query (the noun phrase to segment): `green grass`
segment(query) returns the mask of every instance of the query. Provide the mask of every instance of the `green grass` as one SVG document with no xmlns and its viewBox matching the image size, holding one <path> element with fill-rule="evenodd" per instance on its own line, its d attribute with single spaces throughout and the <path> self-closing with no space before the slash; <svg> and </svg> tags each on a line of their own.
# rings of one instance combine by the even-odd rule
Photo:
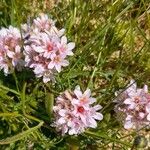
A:
<svg viewBox="0 0 150 150">
<path fill-rule="evenodd" d="M 53 149 L 64 150 L 69 149 L 74 150 L 79 149 L 101 149 L 124 150 L 131 149 L 135 136 L 142 132 L 126 132 L 116 118 L 113 100 L 115 97 L 113 92 L 125 87 L 132 78 L 136 80 L 139 86 L 145 84 L 150 85 L 150 51 L 149 53 L 150 43 L 149 37 L 150 31 L 150 9 L 149 0 L 89 0 L 85 1 L 81 0 L 65 0 L 56 4 L 53 8 L 48 5 L 44 8 L 43 1 L 39 1 L 35 9 L 34 3 L 26 0 L 0 0 L 0 26 L 7 26 L 11 25 L 19 27 L 21 23 L 25 23 L 29 17 L 32 19 L 41 12 L 49 14 L 52 18 L 57 20 L 57 25 L 60 29 L 64 27 L 68 38 L 76 43 L 76 47 L 74 51 L 74 56 L 69 58 L 70 63 L 69 67 L 64 68 L 63 72 L 56 76 L 56 84 L 49 83 L 45 85 L 39 80 L 33 80 L 33 75 L 28 75 L 28 73 L 16 74 L 18 78 L 18 86 L 20 91 L 19 94 L 12 75 L 5 77 L 1 72 L 0 79 L 0 146 L 0 150 L 27 150 L 31 149 L 40 150 Z M 75 85 L 80 85 L 85 90 L 88 86 L 92 91 L 94 96 L 97 97 L 97 103 L 100 103 L 103 107 L 104 120 L 99 123 L 97 129 L 89 130 L 77 137 L 72 137 L 66 136 L 62 137 L 49 125 L 53 121 L 50 114 L 46 112 L 48 108 L 44 105 L 50 104 L 54 97 L 58 96 L 58 94 L 66 89 L 74 89 Z M 46 95 L 52 95 L 49 101 L 45 100 Z"/>
</svg>

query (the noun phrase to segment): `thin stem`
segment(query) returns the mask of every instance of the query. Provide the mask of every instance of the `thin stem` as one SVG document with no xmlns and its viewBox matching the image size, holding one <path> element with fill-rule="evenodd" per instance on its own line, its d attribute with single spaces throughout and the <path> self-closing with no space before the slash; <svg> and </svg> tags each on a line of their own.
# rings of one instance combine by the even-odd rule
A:
<svg viewBox="0 0 150 150">
<path fill-rule="evenodd" d="M 27 118 L 33 120 L 37 122 L 43 122 L 37 118 L 30 115 L 26 114 L 25 109 L 25 99 L 26 95 L 25 94 L 27 83 L 25 82 L 23 86 L 22 93 L 21 93 L 22 107 L 23 115 Z"/>
<path fill-rule="evenodd" d="M 22 103 L 22 109 L 24 116 L 26 114 L 25 111 L 25 95 L 26 87 L 27 83 L 25 82 L 23 86 L 21 97 Z"/>
<path fill-rule="evenodd" d="M 26 122 L 24 121 L 23 121 L 27 129 L 31 129 L 30 128 Z M 35 133 L 31 133 L 35 139 L 37 139 Z"/>
<path fill-rule="evenodd" d="M 110 141 L 119 143 L 126 146 L 131 147 L 131 144 L 123 141 L 118 140 L 120 139 L 115 139 L 108 136 L 103 135 L 105 134 L 101 135 L 103 134 L 99 134 L 89 131 L 85 131 L 85 134 L 96 137 L 97 138 L 103 138 Z"/>
<path fill-rule="evenodd" d="M 97 66 L 99 63 L 101 55 L 101 51 L 98 56 L 97 61 L 95 65 L 95 67 L 92 73 L 90 80 L 88 84 L 88 87 L 92 85 L 91 84 L 95 75 L 96 69 L 97 71 Z"/>
<path fill-rule="evenodd" d="M 43 122 L 43 121 L 33 116 L 26 114 L 24 114 L 25 117 L 29 119 L 33 120 L 40 123 Z"/>
<path fill-rule="evenodd" d="M 16 87 L 18 92 L 20 93 L 19 86 L 18 87 L 19 83 L 18 85 L 18 80 L 16 76 L 15 71 L 13 72 L 13 76 L 15 80 Z"/>
<path fill-rule="evenodd" d="M 20 117 L 21 115 L 16 112 L 10 113 L 6 113 L 8 112 L 4 113 L 0 113 L 0 117 Z"/>
<path fill-rule="evenodd" d="M 18 92 L 14 90 L 4 86 L 5 85 L 0 85 L 0 89 L 2 89 L 13 93 L 19 96 L 20 96 L 20 92 L 19 94 Z"/>
</svg>

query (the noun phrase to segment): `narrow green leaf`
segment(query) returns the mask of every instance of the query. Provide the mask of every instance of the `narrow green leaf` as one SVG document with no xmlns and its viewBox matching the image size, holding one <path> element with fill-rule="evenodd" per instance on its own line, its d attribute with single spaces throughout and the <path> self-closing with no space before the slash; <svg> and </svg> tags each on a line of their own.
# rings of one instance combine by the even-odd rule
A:
<svg viewBox="0 0 150 150">
<path fill-rule="evenodd" d="M 17 95 L 21 95 L 16 91 L 14 90 L 9 88 L 2 85 L 0 85 L 0 89 L 7 90 L 5 91 L 11 92 Z"/>
<path fill-rule="evenodd" d="M 30 134 L 35 131 L 43 125 L 43 122 L 41 122 L 36 126 L 31 128 L 25 131 L 23 131 L 23 132 L 11 137 L 5 138 L 7 139 L 0 140 L 0 145 L 9 144 L 17 141 L 23 139 L 23 138 L 28 136 Z"/>
<path fill-rule="evenodd" d="M 23 114 L 25 114 L 25 104 L 26 92 L 25 94 L 26 90 L 27 83 L 24 83 L 21 95 L 22 105 Z"/>
<path fill-rule="evenodd" d="M 50 93 L 47 93 L 45 99 L 45 105 L 46 111 L 50 118 L 51 114 L 52 116 L 54 102 L 54 95 Z"/>
<path fill-rule="evenodd" d="M 14 113 L 0 113 L 0 117 L 17 117 L 22 116 L 16 112 L 12 112 Z"/>
</svg>

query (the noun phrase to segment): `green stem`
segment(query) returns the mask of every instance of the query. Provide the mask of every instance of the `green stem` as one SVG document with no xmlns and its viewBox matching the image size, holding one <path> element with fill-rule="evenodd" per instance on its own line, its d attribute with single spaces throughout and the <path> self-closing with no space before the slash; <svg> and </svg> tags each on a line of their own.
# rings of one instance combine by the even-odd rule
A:
<svg viewBox="0 0 150 150">
<path fill-rule="evenodd" d="M 0 145 L 8 144 L 13 143 L 22 139 L 26 137 L 33 132 L 34 132 L 40 128 L 43 124 L 45 122 L 40 122 L 38 125 L 31 128 L 25 131 L 23 131 L 20 133 L 11 137 L 9 137 L 5 139 L 0 140 Z"/>
<path fill-rule="evenodd" d="M 0 117 L 18 117 L 23 116 L 17 113 L 18 112 L 14 112 L 12 113 L 0 113 Z"/>
<path fill-rule="evenodd" d="M 119 143 L 126 146 L 131 147 L 131 144 L 118 140 L 120 139 L 115 139 L 110 137 L 106 135 L 105 137 L 104 133 L 102 136 L 102 134 L 98 134 L 90 131 L 85 131 L 85 134 L 89 135 L 93 137 L 95 137 L 99 139 L 102 139 L 103 138 L 110 141 L 114 142 Z"/>
<path fill-rule="evenodd" d="M 33 120 L 40 123 L 41 122 L 43 122 L 41 120 L 37 118 L 27 114 L 24 114 L 25 117 L 29 119 Z"/>
<path fill-rule="evenodd" d="M 95 65 L 95 67 L 90 78 L 90 80 L 88 84 L 88 87 L 90 87 L 93 81 L 93 79 L 95 75 L 96 69 L 97 71 L 97 66 L 99 63 L 101 55 L 101 51 L 98 56 L 97 61 Z"/>
<path fill-rule="evenodd" d="M 25 99 L 26 95 L 25 95 L 27 83 L 25 82 L 23 86 L 22 92 L 21 95 L 22 107 L 23 115 L 27 118 L 33 120 L 37 122 L 43 122 L 35 117 L 31 116 L 27 114 L 26 115 L 25 108 Z"/>
<path fill-rule="evenodd" d="M 30 129 L 30 128 L 26 122 L 24 120 L 24 123 L 28 130 Z M 35 139 L 37 139 L 35 133 L 33 133 L 35 132 L 31 133 Z"/>
<path fill-rule="evenodd" d="M 19 96 L 20 96 L 20 92 L 19 94 L 18 92 L 14 90 L 4 86 L 5 85 L 0 85 L 0 89 L 2 89 L 13 93 Z"/>
<path fill-rule="evenodd" d="M 19 94 L 20 92 L 18 84 L 19 86 L 18 81 L 18 80 L 16 76 L 15 71 L 13 73 L 13 78 L 14 76 L 16 87 Z"/>
<path fill-rule="evenodd" d="M 25 82 L 23 86 L 21 97 L 22 103 L 22 109 L 24 116 L 26 114 L 25 111 L 25 95 L 26 87 L 27 83 Z"/>
</svg>

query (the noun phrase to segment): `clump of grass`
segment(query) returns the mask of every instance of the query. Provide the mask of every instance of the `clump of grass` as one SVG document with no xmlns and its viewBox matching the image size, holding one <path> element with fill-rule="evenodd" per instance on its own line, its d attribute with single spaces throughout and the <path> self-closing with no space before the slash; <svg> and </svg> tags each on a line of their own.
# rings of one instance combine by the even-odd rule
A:
<svg viewBox="0 0 150 150">
<path fill-rule="evenodd" d="M 56 76 L 56 84 L 51 83 L 43 84 L 38 80 L 33 80 L 34 76 L 30 73 L 16 74 L 20 91 L 18 93 L 15 83 L 15 79 L 9 74 L 6 78 L 1 72 L 0 77 L 0 147 L 2 150 L 9 149 L 76 149 L 128 149 L 133 147 L 134 138 L 141 133 L 146 136 L 144 130 L 135 132 L 133 131 L 129 132 L 125 131 L 119 123 L 114 112 L 114 92 L 124 88 L 128 84 L 129 80 L 133 78 L 137 81 L 139 85 L 150 84 L 149 77 L 150 60 L 149 45 L 149 1 L 133 1 L 129 0 L 125 1 L 116 0 L 114 1 L 104 0 L 98 1 L 94 0 L 84 1 L 66 0 L 58 2 L 54 5 L 55 1 L 33 1 L 32 3 L 26 0 L 10 0 L 12 1 L 1 0 L 0 5 L 0 27 L 12 25 L 19 27 L 21 23 L 25 22 L 30 18 L 37 16 L 39 12 L 47 13 L 57 20 L 57 27 L 65 27 L 67 34 L 70 40 L 76 43 L 75 53 L 74 57 L 70 58 L 70 65 L 63 72 Z M 63 137 L 49 125 L 53 122 L 52 115 L 48 113 L 46 106 L 50 104 L 58 94 L 66 89 L 73 89 L 78 84 L 83 90 L 88 87 L 92 90 L 94 97 L 97 97 L 97 103 L 99 103 L 104 107 L 102 111 L 104 115 L 104 120 L 100 123 L 96 129 L 88 130 L 83 134 L 76 137 L 65 136 Z"/>
</svg>

